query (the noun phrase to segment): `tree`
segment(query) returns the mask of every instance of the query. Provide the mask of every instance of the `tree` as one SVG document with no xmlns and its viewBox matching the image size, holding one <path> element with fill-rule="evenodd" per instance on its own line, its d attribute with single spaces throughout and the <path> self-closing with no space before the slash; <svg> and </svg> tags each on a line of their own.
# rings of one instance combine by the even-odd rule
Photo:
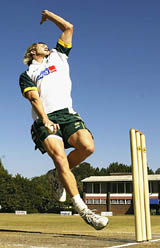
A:
<svg viewBox="0 0 160 248">
<path fill-rule="evenodd" d="M 148 167 L 150 166 L 147 166 L 148 172 L 148 174 L 154 174 L 154 171 L 153 170 Z"/>
<path fill-rule="evenodd" d="M 123 164 L 120 163 L 119 165 L 118 162 L 113 162 L 115 163 L 111 163 L 107 169 L 107 171 L 106 171 L 108 175 L 111 173 L 131 173 L 132 169 L 131 166 L 130 166 Z"/>
<path fill-rule="evenodd" d="M 160 174 L 160 168 L 158 168 L 155 172 L 155 174 Z"/>
<path fill-rule="evenodd" d="M 99 172 L 99 176 L 107 176 L 108 175 L 107 170 L 108 169 L 102 168 L 101 169 Z"/>
<path fill-rule="evenodd" d="M 82 180 L 87 177 L 92 176 L 96 175 L 95 174 L 95 169 L 88 163 L 84 162 L 82 163 L 78 166 L 73 169 L 73 171 L 72 171 L 75 176 L 77 181 L 78 189 L 82 197 L 83 190 L 83 186 L 81 180 Z"/>
<path fill-rule="evenodd" d="M 15 212 L 15 210 L 24 210 L 30 213 L 42 212 L 40 213 L 49 212 L 58 212 L 63 209 L 66 209 L 73 204 L 72 203 L 70 198 L 67 194 L 67 199 L 65 203 L 58 203 L 53 197 L 53 190 L 51 185 L 48 180 L 47 175 L 43 175 L 39 177 L 35 177 L 31 179 L 25 178 L 18 174 L 14 177 L 10 174 L 8 172 L 4 167 L 0 159 L 0 204 L 2 207 L 1 212 Z M 131 172 L 131 166 L 130 166 L 116 162 L 110 164 L 109 167 L 100 169 L 99 167 L 94 168 L 88 163 L 84 162 L 72 170 L 76 178 L 79 191 L 82 197 L 83 192 L 82 183 L 81 181 L 85 178 L 92 176 L 106 176 L 111 174 L 109 173 L 126 173 Z M 153 175 L 153 172 L 148 166 L 148 173 Z M 155 172 L 160 174 L 160 168 Z"/>
</svg>

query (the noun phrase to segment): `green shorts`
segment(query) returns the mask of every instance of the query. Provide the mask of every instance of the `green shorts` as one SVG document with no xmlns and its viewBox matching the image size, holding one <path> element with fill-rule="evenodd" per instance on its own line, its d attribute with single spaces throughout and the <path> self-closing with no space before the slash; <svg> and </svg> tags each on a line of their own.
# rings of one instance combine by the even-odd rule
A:
<svg viewBox="0 0 160 248">
<path fill-rule="evenodd" d="M 69 112 L 68 108 L 67 108 L 48 114 L 49 119 L 53 122 L 57 124 L 59 124 L 60 127 L 55 134 L 57 136 L 61 137 L 64 143 L 64 147 L 67 148 L 73 147 L 68 143 L 68 141 L 69 137 L 73 134 L 80 129 L 86 129 L 90 132 L 86 127 L 86 126 L 84 122 L 78 113 L 74 114 L 69 113 Z M 33 140 L 35 144 L 35 149 L 39 149 L 42 153 L 45 153 L 46 152 L 43 146 L 43 141 L 50 135 L 51 135 L 45 127 L 41 119 L 37 119 L 33 124 L 31 128 L 32 141 Z"/>
</svg>

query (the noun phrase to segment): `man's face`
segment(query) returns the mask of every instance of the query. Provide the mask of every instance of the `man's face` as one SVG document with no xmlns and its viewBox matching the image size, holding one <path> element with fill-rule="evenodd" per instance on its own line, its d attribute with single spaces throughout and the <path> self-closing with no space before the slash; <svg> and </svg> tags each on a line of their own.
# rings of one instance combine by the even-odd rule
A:
<svg viewBox="0 0 160 248">
<path fill-rule="evenodd" d="M 40 44 L 42 43 L 38 44 L 37 45 L 35 51 L 35 55 L 40 56 L 44 56 L 44 57 L 50 54 L 50 51 L 47 45 L 45 44 Z"/>
</svg>

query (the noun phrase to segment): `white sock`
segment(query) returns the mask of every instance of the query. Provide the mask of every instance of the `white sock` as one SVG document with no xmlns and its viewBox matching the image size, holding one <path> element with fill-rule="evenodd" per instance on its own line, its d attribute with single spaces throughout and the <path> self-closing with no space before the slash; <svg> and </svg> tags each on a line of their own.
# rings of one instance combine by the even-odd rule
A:
<svg viewBox="0 0 160 248">
<path fill-rule="evenodd" d="M 72 196 L 72 201 L 75 208 L 78 213 L 83 210 L 88 208 L 87 207 L 87 206 L 82 199 L 78 193 L 77 196 L 76 194 L 73 198 Z"/>
</svg>

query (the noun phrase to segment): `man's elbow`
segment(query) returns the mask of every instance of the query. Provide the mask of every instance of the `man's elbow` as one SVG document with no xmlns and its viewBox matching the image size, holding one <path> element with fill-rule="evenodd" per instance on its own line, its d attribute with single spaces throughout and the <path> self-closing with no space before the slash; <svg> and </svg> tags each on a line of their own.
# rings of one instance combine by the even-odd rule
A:
<svg viewBox="0 0 160 248">
<path fill-rule="evenodd" d="M 37 102 L 39 99 L 38 92 L 36 91 L 29 91 L 27 93 L 26 91 L 25 97 L 32 103 L 30 104 Z"/>
<path fill-rule="evenodd" d="M 71 23 L 70 26 L 71 31 L 73 31 L 74 27 L 73 23 L 72 25 Z"/>
<path fill-rule="evenodd" d="M 73 24 L 69 23 L 68 24 L 66 27 L 66 30 L 70 30 L 68 31 L 73 32 L 74 28 Z"/>
<path fill-rule="evenodd" d="M 70 32 L 72 36 L 73 34 L 74 28 L 73 24 L 71 24 L 70 28 Z"/>
</svg>

